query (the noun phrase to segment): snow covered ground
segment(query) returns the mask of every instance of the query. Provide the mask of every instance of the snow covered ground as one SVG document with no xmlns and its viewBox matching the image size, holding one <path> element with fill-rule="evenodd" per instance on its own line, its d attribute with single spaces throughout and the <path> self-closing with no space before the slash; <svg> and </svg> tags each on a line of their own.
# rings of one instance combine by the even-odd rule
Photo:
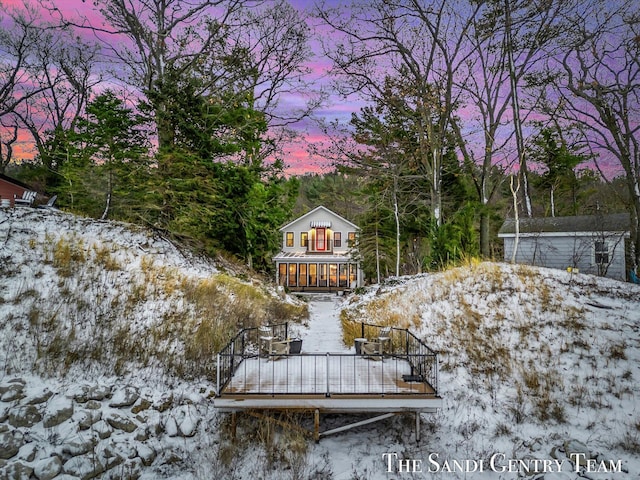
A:
<svg viewBox="0 0 640 480">
<path fill-rule="evenodd" d="M 339 316 L 342 303 L 342 298 L 334 294 L 318 294 L 306 294 L 301 296 L 309 301 L 309 309 L 310 317 L 306 325 L 302 326 L 294 325 L 292 328 L 292 336 L 297 336 L 303 340 L 303 350 L 307 353 L 323 353 L 327 352 L 336 353 L 344 353 L 355 352 L 354 348 L 346 347 L 343 341 L 342 331 Z"/>
<path fill-rule="evenodd" d="M 339 314 L 353 322 L 389 323 L 412 330 L 440 354 L 440 390 L 445 406 L 438 414 L 422 416 L 421 443 L 415 443 L 413 417 L 398 416 L 322 439 L 317 445 L 296 429 L 283 429 L 271 420 L 240 417 L 237 442 L 230 443 L 228 416 L 217 414 L 212 404 L 213 384 L 205 377 L 195 377 L 175 360 L 186 354 L 180 326 L 197 306 L 179 289 L 197 280 L 206 281 L 219 273 L 217 266 L 181 251 L 157 235 L 117 223 L 88 221 L 57 212 L 14 209 L 0 212 L 0 478 L 52 478 L 309 479 L 366 480 L 412 478 L 457 479 L 637 479 L 640 472 L 640 294 L 639 286 L 553 270 L 488 263 L 473 264 L 441 273 L 402 278 L 369 288 L 364 295 L 306 297 L 311 315 L 306 325 L 292 327 L 291 335 L 303 337 L 303 351 L 351 352 L 343 341 Z M 323 431 L 354 420 L 337 414 L 322 416 Z M 86 346 L 91 358 L 78 358 L 56 338 Z M 121 325 L 113 315 L 134 308 L 130 327 Z M 123 359 L 127 349 L 113 346 L 113 341 L 131 346 L 129 364 Z M 310 417 L 287 418 L 309 428 Z M 106 325 L 115 326 L 119 335 L 105 337 Z M 173 363 L 174 369 L 157 361 L 159 357 Z M 173 318 L 175 323 L 158 323 L 158 318 Z M 85 245 L 84 257 L 72 246 Z M 583 461 L 577 470 L 569 457 Z M 144 344 L 154 351 L 145 358 Z"/>
</svg>

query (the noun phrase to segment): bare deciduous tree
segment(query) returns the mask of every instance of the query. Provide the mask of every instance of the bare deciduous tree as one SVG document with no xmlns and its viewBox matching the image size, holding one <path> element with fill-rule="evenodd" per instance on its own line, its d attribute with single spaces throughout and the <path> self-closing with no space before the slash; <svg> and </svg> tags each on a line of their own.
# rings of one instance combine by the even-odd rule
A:
<svg viewBox="0 0 640 480">
<path fill-rule="evenodd" d="M 70 127 L 82 112 L 93 87 L 101 80 L 94 70 L 96 49 L 72 35 L 68 30 L 54 25 L 42 19 L 33 7 L 26 3 L 20 8 L 16 7 L 6 11 L 9 28 L 0 30 L 0 44 L 4 50 L 0 70 L 1 83 L 0 92 L 0 116 L 3 127 L 24 129 L 30 133 L 40 158 L 48 168 L 57 169 L 56 160 L 49 154 L 58 147 L 56 140 L 58 132 Z"/>
<path fill-rule="evenodd" d="M 417 141 L 416 153 L 423 176 L 428 182 L 432 215 L 437 226 L 442 224 L 442 188 L 443 158 L 451 125 L 451 119 L 460 99 L 454 87 L 456 74 L 470 52 L 465 47 L 465 31 L 469 28 L 471 15 L 464 9 L 460 10 L 451 2 L 433 0 L 428 2 L 378 0 L 373 2 L 353 2 L 348 9 L 335 9 L 321 3 L 316 9 L 316 16 L 337 35 L 329 35 L 324 43 L 325 52 L 333 62 L 333 72 L 339 79 L 338 87 L 344 95 L 361 94 L 371 101 L 384 102 L 386 97 L 384 77 L 394 77 L 404 85 L 408 109 L 407 116 L 416 119 L 413 126 Z M 471 11 L 478 7 L 468 6 Z"/>
<path fill-rule="evenodd" d="M 277 107 L 283 95 L 310 91 L 303 79 L 307 71 L 303 64 L 311 55 L 308 45 L 309 29 L 299 13 L 284 0 L 269 3 L 259 0 L 103 0 L 95 4 L 104 21 L 101 25 L 86 18 L 80 21 L 62 18 L 64 24 L 91 30 L 103 43 L 103 47 L 115 59 L 114 75 L 143 94 L 162 88 L 169 80 L 169 75 L 185 78 L 199 78 L 200 94 L 233 93 L 265 115 L 270 126 L 283 127 L 308 115 L 318 105 L 315 100 L 298 109 L 290 109 L 287 114 Z M 169 99 L 164 104 L 160 93 L 152 106 L 155 110 L 159 147 L 172 145 L 172 129 L 161 120 L 162 112 L 170 108 Z M 285 137 L 275 132 L 272 144 Z"/>
<path fill-rule="evenodd" d="M 549 70 L 561 74 L 548 84 L 548 98 L 556 107 L 551 113 L 562 120 L 576 125 L 583 133 L 585 141 L 595 152 L 600 154 L 600 162 L 613 161 L 624 173 L 628 194 L 631 223 L 631 254 L 634 270 L 640 263 L 640 140 L 640 18 L 635 0 L 612 2 L 598 0 L 585 0 L 572 10 L 565 12 L 565 21 L 568 26 L 564 40 L 560 45 L 563 54 L 549 58 Z"/>
<path fill-rule="evenodd" d="M 478 10 L 470 28 L 465 31 L 467 47 L 473 51 L 463 66 L 457 79 L 457 87 L 463 91 L 466 113 L 463 118 L 454 118 L 453 126 L 466 168 L 472 177 L 480 206 L 480 251 L 484 257 L 490 256 L 490 229 L 488 208 L 505 177 L 504 172 L 516 162 L 520 164 L 520 174 L 527 171 L 527 163 L 523 152 L 516 148 L 517 158 L 511 158 L 511 143 L 515 136 L 516 130 L 509 116 L 510 105 L 517 105 L 516 113 L 511 114 L 526 121 L 532 110 L 537 107 L 539 97 L 537 93 L 525 88 L 525 80 L 535 79 L 537 71 L 543 66 L 542 61 L 548 53 L 545 47 L 554 43 L 561 29 L 559 12 L 568 7 L 574 0 L 560 0 L 553 2 L 524 2 L 509 0 L 508 4 L 500 0 L 482 3 L 482 8 Z M 506 4 L 509 8 L 510 30 L 506 24 Z M 516 37 L 507 42 L 509 30 L 517 32 Z M 514 92 L 520 92 L 518 101 L 513 98 Z M 517 143 L 525 142 L 523 137 Z M 525 192 L 524 185 L 519 191 Z M 522 177 L 520 184 L 525 185 Z"/>
</svg>

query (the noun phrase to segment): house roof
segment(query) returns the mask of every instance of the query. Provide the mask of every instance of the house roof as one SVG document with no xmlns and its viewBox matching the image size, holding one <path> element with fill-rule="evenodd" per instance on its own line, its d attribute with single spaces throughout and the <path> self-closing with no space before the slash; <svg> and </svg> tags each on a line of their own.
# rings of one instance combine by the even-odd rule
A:
<svg viewBox="0 0 640 480">
<path fill-rule="evenodd" d="M 563 217 L 525 218 L 519 218 L 519 232 L 524 234 L 537 233 L 553 233 L 598 232 L 625 232 L 630 230 L 630 217 L 628 213 L 619 213 L 621 214 L 599 215 L 567 216 Z M 515 219 L 507 218 L 498 232 L 500 236 L 506 236 L 515 235 Z"/>
<path fill-rule="evenodd" d="M 305 252 L 281 252 L 272 259 L 275 261 L 301 261 L 307 263 L 321 263 L 332 262 L 341 263 L 354 261 L 349 253 L 315 254 L 309 254 Z"/>
<path fill-rule="evenodd" d="M 18 186 L 20 187 L 28 190 L 32 190 L 32 187 L 29 186 L 24 183 L 13 178 L 7 176 L 1 173 L 0 174 L 0 179 Z"/>
<path fill-rule="evenodd" d="M 280 228 L 280 232 L 288 229 L 292 225 L 306 219 L 310 220 L 315 216 L 319 217 L 312 220 L 316 225 L 314 226 L 331 226 L 327 219 L 331 217 L 337 218 L 352 226 L 354 229 L 359 230 L 358 226 L 347 220 L 343 217 L 323 206 L 318 206 L 309 212 L 299 217 Z"/>
</svg>

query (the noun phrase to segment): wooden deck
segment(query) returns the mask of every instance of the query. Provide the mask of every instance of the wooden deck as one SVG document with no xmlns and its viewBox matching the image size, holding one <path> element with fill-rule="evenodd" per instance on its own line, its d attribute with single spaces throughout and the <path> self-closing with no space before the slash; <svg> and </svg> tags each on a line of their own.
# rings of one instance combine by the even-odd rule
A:
<svg viewBox="0 0 640 480">
<path fill-rule="evenodd" d="M 250 409 L 319 409 L 326 412 L 371 411 L 433 411 L 442 406 L 442 402 L 431 385 L 425 382 L 407 381 L 407 376 L 413 374 L 408 360 L 391 356 L 369 358 L 351 354 L 334 354 L 306 355 L 302 354 L 268 358 L 260 357 L 248 358 L 241 360 L 229 381 L 214 401 L 215 407 L 225 411 L 232 411 Z"/>
<path fill-rule="evenodd" d="M 232 436 L 235 437 L 236 413 L 246 412 L 252 415 L 263 415 L 257 411 L 291 410 L 312 412 L 314 416 L 313 436 L 316 441 L 325 436 L 384 419 L 397 414 L 411 413 L 415 415 L 417 441 L 420 433 L 420 413 L 433 412 L 442 407 L 442 400 L 438 393 L 438 355 L 422 341 L 406 329 L 386 329 L 387 336 L 380 336 L 383 326 L 362 323 L 361 339 L 384 339 L 387 348 L 382 349 L 383 341 L 379 340 L 380 349 L 374 355 L 366 356 L 356 347 L 356 353 L 310 353 L 260 356 L 261 338 L 257 328 L 241 330 L 217 356 L 216 396 L 212 402 L 219 411 L 232 413 Z M 371 418 L 320 433 L 320 413 L 344 413 L 377 415 Z M 271 325 L 271 338 L 288 339 L 288 324 Z"/>
</svg>

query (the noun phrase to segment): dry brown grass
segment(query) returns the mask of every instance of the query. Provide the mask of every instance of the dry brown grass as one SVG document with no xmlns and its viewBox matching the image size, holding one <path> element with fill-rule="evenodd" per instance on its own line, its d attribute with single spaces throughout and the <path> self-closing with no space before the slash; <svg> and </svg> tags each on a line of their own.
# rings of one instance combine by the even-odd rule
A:
<svg viewBox="0 0 640 480">
<path fill-rule="evenodd" d="M 61 277 L 71 277 L 75 272 L 79 270 L 86 261 L 86 248 L 82 239 L 61 237 L 53 246 L 51 253 L 53 266 L 57 269 L 58 273 Z"/>
<path fill-rule="evenodd" d="M 114 252 L 104 244 L 93 244 L 93 259 L 95 263 L 103 268 L 108 271 L 117 271 L 123 269 L 119 262 L 115 259 Z"/>
<path fill-rule="evenodd" d="M 20 294 L 20 301 L 38 301 L 29 312 L 27 323 L 38 339 L 36 369 L 43 374 L 57 375 L 72 366 L 88 365 L 94 362 L 117 374 L 123 374 L 142 367 L 158 368 L 179 376 L 213 378 L 215 355 L 240 328 L 256 326 L 264 322 L 298 321 L 308 316 L 307 304 L 287 302 L 267 291 L 263 286 L 251 284 L 225 274 L 219 274 L 206 278 L 191 277 L 176 268 L 161 264 L 150 255 L 140 257 L 138 268 L 129 268 L 125 271 L 117 260 L 119 247 L 105 244 L 86 246 L 80 238 L 62 237 L 56 240 L 49 236 L 49 240 L 38 245 L 44 252 L 46 262 L 54 267 L 59 275 L 58 294 L 46 299 L 29 297 L 27 289 Z M 114 297 L 104 280 L 111 275 L 121 292 Z M 57 320 L 53 325 L 44 311 L 56 312 Z M 120 276 L 104 272 L 125 272 L 127 281 L 119 281 Z M 77 332 L 68 325 L 83 325 Z M 150 311 L 157 311 L 155 315 L 144 314 Z M 146 319 L 140 322 L 140 313 Z"/>
</svg>

